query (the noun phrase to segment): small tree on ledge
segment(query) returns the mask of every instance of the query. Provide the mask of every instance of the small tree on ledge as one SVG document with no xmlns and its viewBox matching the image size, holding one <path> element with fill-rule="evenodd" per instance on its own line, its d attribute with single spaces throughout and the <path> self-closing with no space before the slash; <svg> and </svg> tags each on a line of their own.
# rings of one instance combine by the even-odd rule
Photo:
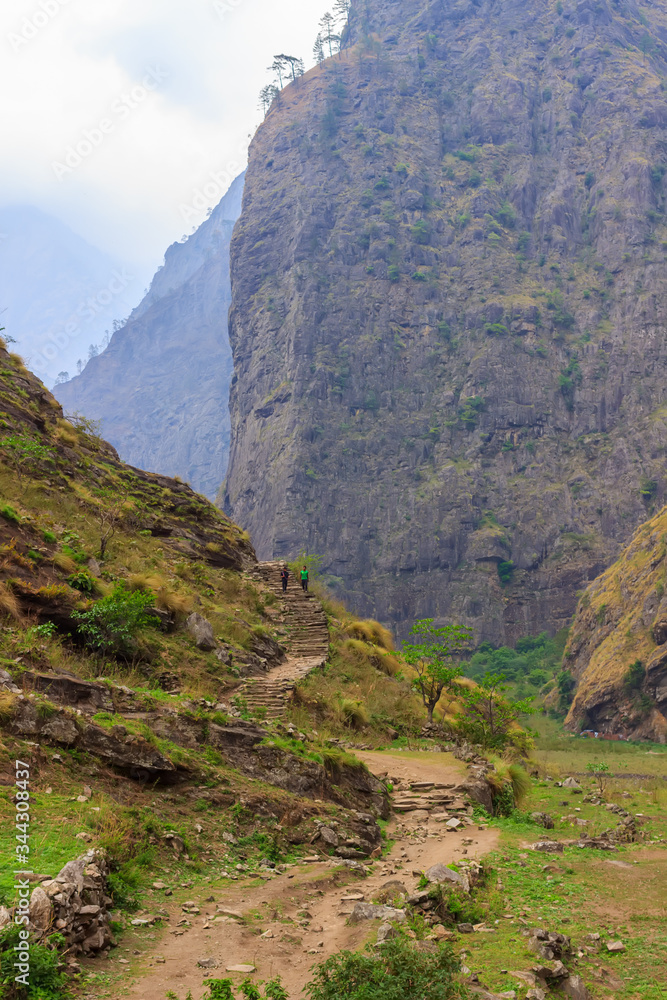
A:
<svg viewBox="0 0 667 1000">
<path fill-rule="evenodd" d="M 432 723 L 434 710 L 445 688 L 450 686 L 455 678 L 461 675 L 462 671 L 459 661 L 463 654 L 470 651 L 472 640 L 472 631 L 465 627 L 457 625 L 433 626 L 434 619 L 424 619 L 416 622 L 409 634 L 416 639 L 405 644 L 402 651 L 404 659 L 418 673 L 412 685 L 420 695 L 427 710 L 428 723 Z"/>
</svg>

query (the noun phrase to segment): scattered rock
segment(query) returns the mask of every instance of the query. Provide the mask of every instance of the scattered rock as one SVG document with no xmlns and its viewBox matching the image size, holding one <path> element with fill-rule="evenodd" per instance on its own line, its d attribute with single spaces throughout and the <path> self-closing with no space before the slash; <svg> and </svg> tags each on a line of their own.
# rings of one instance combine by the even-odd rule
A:
<svg viewBox="0 0 667 1000">
<path fill-rule="evenodd" d="M 615 940 L 617 941 L 607 942 L 606 947 L 608 952 L 613 953 L 620 953 L 625 952 L 626 948 L 620 940 Z"/>
<path fill-rule="evenodd" d="M 349 917 L 349 923 L 355 923 L 365 920 L 379 919 L 383 921 L 388 921 L 395 920 L 401 922 L 405 921 L 406 915 L 403 910 L 380 904 L 375 904 L 360 902 L 355 904 L 352 912 Z"/>
<path fill-rule="evenodd" d="M 553 819 L 549 814 L 542 812 L 533 812 L 531 815 L 531 820 L 546 829 L 553 829 L 555 824 Z"/>
<path fill-rule="evenodd" d="M 449 883 L 453 883 L 459 885 L 465 892 L 469 892 L 470 888 L 469 881 L 465 876 L 441 863 L 437 863 L 429 868 L 425 873 L 425 877 L 429 882 L 438 884 Z"/>
<path fill-rule="evenodd" d="M 330 828 L 326 826 L 322 826 L 319 831 L 319 837 L 328 845 L 334 847 L 338 847 L 339 841 L 338 835 Z"/>
<path fill-rule="evenodd" d="M 255 972 L 256 970 L 255 966 L 247 964 L 238 964 L 236 965 L 231 965 L 226 967 L 226 972 L 235 972 L 245 974 L 250 974 Z"/>
<path fill-rule="evenodd" d="M 218 962 L 213 958 L 201 958 L 197 960 L 197 966 L 201 968 L 208 969 L 213 969 L 218 968 Z M 252 970 L 252 967 L 249 968 Z M 229 969 L 226 971 L 230 971 Z"/>
<path fill-rule="evenodd" d="M 210 622 L 198 613 L 194 612 L 188 618 L 186 622 L 186 626 L 188 630 L 193 637 L 197 648 L 206 652 L 211 652 L 215 650 L 218 644 L 215 639 L 213 628 Z"/>
<path fill-rule="evenodd" d="M 562 853 L 564 849 L 564 845 L 562 843 L 555 841 L 539 841 L 532 845 L 532 849 L 538 851 L 548 853 Z"/>
<path fill-rule="evenodd" d="M 583 982 L 581 976 L 570 974 L 568 978 L 563 979 L 558 985 L 558 992 L 572 1000 L 590 1000 L 590 994 Z"/>
<path fill-rule="evenodd" d="M 470 923 L 465 922 L 457 924 L 457 929 L 459 933 L 463 934 L 474 933 L 474 926 Z"/>
<path fill-rule="evenodd" d="M 567 777 L 562 783 L 562 787 L 572 789 L 576 789 L 581 790 L 580 784 L 572 777 Z"/>
<path fill-rule="evenodd" d="M 397 936 L 398 932 L 389 922 L 383 922 L 378 929 L 376 940 L 378 944 Z"/>
</svg>

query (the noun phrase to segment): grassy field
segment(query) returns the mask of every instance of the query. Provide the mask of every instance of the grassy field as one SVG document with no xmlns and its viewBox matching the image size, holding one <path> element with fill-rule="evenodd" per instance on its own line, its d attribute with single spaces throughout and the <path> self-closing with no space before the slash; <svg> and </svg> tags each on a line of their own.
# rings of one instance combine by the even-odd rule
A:
<svg viewBox="0 0 667 1000">
<path fill-rule="evenodd" d="M 480 898 L 488 911 L 487 925 L 496 929 L 494 934 L 474 934 L 461 938 L 463 962 L 493 990 L 523 990 L 510 973 L 536 964 L 537 958 L 527 946 L 527 930 L 539 927 L 571 936 L 575 955 L 568 967 L 581 975 L 595 1000 L 662 1000 L 667 994 L 667 794 L 667 749 L 660 746 L 589 741 L 560 735 L 555 725 L 548 725 L 535 751 L 541 774 L 517 817 L 492 820 L 501 832 L 501 849 L 488 859 L 492 872 Z M 641 818 L 647 839 L 612 852 L 566 847 L 563 854 L 550 855 L 533 852 L 527 848 L 538 839 L 568 840 L 578 837 L 581 828 L 573 825 L 574 817 L 588 821 L 584 831 L 597 834 L 616 825 L 617 817 L 602 806 L 581 801 L 585 796 L 556 785 L 566 775 L 578 775 L 585 792 L 593 791 L 593 782 L 586 773 L 587 762 L 605 761 L 613 775 L 604 796 Z M 555 830 L 547 832 L 527 821 L 530 811 L 547 811 L 555 821 Z M 608 953 L 605 942 L 621 939 L 626 950 L 619 954 Z M 592 932 L 601 934 L 600 950 L 585 939 Z M 578 948 L 585 953 L 576 958 Z"/>
</svg>

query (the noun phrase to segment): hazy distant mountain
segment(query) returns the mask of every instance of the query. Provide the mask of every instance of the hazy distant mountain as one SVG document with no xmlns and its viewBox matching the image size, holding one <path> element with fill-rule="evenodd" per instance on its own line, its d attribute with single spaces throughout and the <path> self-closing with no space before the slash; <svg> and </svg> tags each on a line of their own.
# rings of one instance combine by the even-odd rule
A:
<svg viewBox="0 0 667 1000">
<path fill-rule="evenodd" d="M 87 360 L 90 344 L 100 344 L 114 320 L 126 317 L 141 294 L 145 277 L 85 241 L 59 220 L 32 206 L 19 205 L 0 209 L 0 324 L 17 342 L 16 348 L 40 377 L 50 385 L 60 371 L 68 371 L 75 375 L 77 359 Z"/>
<path fill-rule="evenodd" d="M 68 412 L 77 411 L 102 423 L 102 435 L 116 447 L 123 458 L 137 467 L 181 477 L 201 492 L 213 498 L 224 477 L 229 449 L 229 421 L 228 400 L 232 366 L 227 324 L 230 303 L 229 248 L 234 224 L 240 213 L 244 176 L 239 176 L 208 219 L 183 243 L 174 243 L 166 252 L 164 266 L 157 271 L 147 294 L 102 354 L 92 359 L 81 375 L 55 388 L 55 394 Z"/>
</svg>

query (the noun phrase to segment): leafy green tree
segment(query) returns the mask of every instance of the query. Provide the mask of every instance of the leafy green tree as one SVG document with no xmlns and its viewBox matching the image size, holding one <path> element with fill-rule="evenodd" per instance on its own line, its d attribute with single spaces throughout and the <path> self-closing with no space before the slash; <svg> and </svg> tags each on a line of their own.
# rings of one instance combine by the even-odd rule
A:
<svg viewBox="0 0 667 1000">
<path fill-rule="evenodd" d="M 532 697 L 519 701 L 512 701 L 505 696 L 506 689 L 504 673 L 488 674 L 481 678 L 476 687 L 460 689 L 456 696 L 464 703 L 465 710 L 458 728 L 465 736 L 484 747 L 500 749 L 506 745 L 510 731 L 516 727 L 519 717 L 529 711 Z"/>
<path fill-rule="evenodd" d="M 598 761 L 596 762 L 590 762 L 586 765 L 586 769 L 592 776 L 597 785 L 600 798 L 603 798 L 610 775 L 610 769 L 608 764 Z"/>
<path fill-rule="evenodd" d="M 402 652 L 404 659 L 416 671 L 417 677 L 413 680 L 413 685 L 420 695 L 427 710 L 428 723 L 432 722 L 434 710 L 445 688 L 450 687 L 454 679 L 462 674 L 462 669 L 459 662 L 463 653 L 470 650 L 472 639 L 472 632 L 464 626 L 456 625 L 434 626 L 434 619 L 418 620 L 409 633 L 417 640 L 405 642 Z"/>
</svg>

